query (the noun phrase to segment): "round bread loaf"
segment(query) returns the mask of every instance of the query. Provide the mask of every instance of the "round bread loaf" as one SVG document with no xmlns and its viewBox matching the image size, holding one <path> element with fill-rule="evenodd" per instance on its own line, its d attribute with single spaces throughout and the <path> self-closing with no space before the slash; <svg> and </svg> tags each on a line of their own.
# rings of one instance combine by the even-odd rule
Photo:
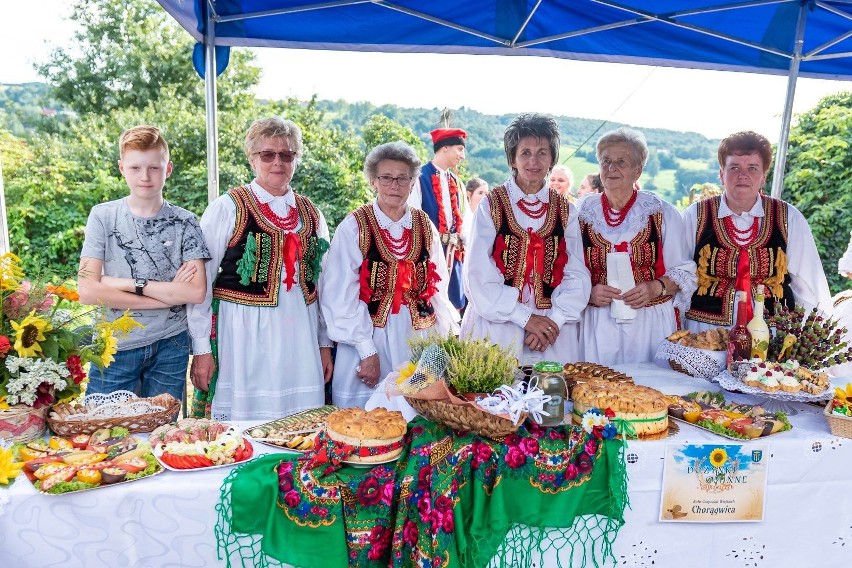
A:
<svg viewBox="0 0 852 568">
<path fill-rule="evenodd" d="M 664 437 L 668 429 L 668 400 L 664 394 L 652 388 L 624 383 L 614 383 L 607 381 L 592 381 L 576 385 L 573 392 L 574 404 L 573 421 L 580 424 L 584 413 L 592 408 L 604 409 L 609 408 L 615 413 L 615 418 L 628 421 L 639 438 L 656 437 Z"/>
<path fill-rule="evenodd" d="M 407 430 L 407 422 L 399 411 L 390 411 L 380 407 L 369 411 L 358 408 L 346 408 L 331 413 L 326 419 L 326 428 L 328 436 L 336 442 L 343 443 L 353 447 L 354 451 L 345 461 L 362 463 L 374 463 L 388 461 L 398 457 L 402 450 L 402 440 Z"/>
</svg>

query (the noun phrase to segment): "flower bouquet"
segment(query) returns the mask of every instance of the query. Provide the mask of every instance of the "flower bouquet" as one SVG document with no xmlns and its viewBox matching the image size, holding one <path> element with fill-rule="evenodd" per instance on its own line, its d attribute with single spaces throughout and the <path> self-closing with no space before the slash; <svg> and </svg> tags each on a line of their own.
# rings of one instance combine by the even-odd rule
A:
<svg viewBox="0 0 852 568">
<path fill-rule="evenodd" d="M 402 395 L 418 413 L 429 419 L 463 431 L 472 431 L 480 435 L 498 439 L 516 431 L 530 413 L 541 413 L 548 399 L 539 388 L 528 388 L 524 384 L 513 385 L 517 379 L 517 359 L 511 351 L 492 344 L 486 340 L 460 340 L 454 337 L 417 337 L 410 340 L 411 361 L 396 373 L 391 374 L 386 384 L 389 396 Z"/>
<path fill-rule="evenodd" d="M 19 257 L 9 252 L 0 256 L 0 439 L 16 442 L 25 442 L 41 436 L 45 429 L 45 417 L 52 403 L 72 400 L 81 394 L 87 380 L 86 369 L 90 363 L 102 368 L 110 364 L 117 349 L 116 333 L 126 334 L 134 327 L 140 325 L 127 314 L 112 322 L 94 322 L 95 310 L 79 305 L 76 291 L 61 285 L 54 285 L 44 279 L 27 280 Z"/>
</svg>

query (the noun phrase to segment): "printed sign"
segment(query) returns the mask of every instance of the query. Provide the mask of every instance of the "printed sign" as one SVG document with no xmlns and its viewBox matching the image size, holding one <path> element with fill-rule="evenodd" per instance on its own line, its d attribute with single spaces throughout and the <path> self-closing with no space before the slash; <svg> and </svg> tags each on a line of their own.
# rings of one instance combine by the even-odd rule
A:
<svg viewBox="0 0 852 568">
<path fill-rule="evenodd" d="M 767 476 L 766 472 L 769 453 L 767 444 L 730 445 L 716 444 L 667 444 L 662 490 L 660 521 L 679 522 L 715 522 L 762 521 L 764 516 Z"/>
</svg>

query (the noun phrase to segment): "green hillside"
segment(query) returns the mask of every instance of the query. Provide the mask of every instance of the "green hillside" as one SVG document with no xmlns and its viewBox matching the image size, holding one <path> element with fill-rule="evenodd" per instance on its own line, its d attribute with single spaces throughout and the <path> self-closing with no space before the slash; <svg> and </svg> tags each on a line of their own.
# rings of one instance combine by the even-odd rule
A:
<svg viewBox="0 0 852 568">
<path fill-rule="evenodd" d="M 696 133 L 657 129 L 642 129 L 649 143 L 649 160 L 640 182 L 645 189 L 656 191 L 671 203 L 686 195 L 692 184 L 718 180 L 715 159 L 718 142 Z M 508 175 L 502 140 L 503 133 L 515 114 L 491 115 L 465 108 L 453 111 L 453 125 L 463 128 L 469 133 L 466 170 L 492 184 L 502 183 Z M 318 106 L 329 123 L 341 129 L 358 135 L 370 116 L 381 114 L 409 128 L 431 148 L 429 132 L 436 127 L 442 109 L 404 108 L 393 105 L 376 106 L 365 102 L 352 103 L 341 100 L 336 101 L 320 100 Z M 561 134 L 560 162 L 571 168 L 578 182 L 584 175 L 598 171 L 594 147 L 597 140 L 606 131 L 625 125 L 592 119 L 556 116 Z"/>
</svg>

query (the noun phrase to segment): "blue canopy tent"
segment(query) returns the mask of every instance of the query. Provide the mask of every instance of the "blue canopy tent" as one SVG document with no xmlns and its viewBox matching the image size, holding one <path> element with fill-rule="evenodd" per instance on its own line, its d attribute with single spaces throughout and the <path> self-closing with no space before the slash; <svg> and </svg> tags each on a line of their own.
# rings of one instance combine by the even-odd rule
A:
<svg viewBox="0 0 852 568">
<path fill-rule="evenodd" d="M 789 79 L 775 165 L 772 195 L 781 193 L 792 107 L 797 77 L 852 80 L 852 0 L 618 0 L 399 0 L 393 1 L 341 0 L 322 2 L 301 0 L 157 0 L 199 43 L 193 60 L 206 82 L 208 142 L 208 190 L 211 201 L 218 195 L 218 177 L 215 73 L 204 73 L 204 69 L 224 70 L 229 46 L 281 47 L 349 51 L 448 53 L 545 56 L 570 59 L 786 75 Z"/>
</svg>

